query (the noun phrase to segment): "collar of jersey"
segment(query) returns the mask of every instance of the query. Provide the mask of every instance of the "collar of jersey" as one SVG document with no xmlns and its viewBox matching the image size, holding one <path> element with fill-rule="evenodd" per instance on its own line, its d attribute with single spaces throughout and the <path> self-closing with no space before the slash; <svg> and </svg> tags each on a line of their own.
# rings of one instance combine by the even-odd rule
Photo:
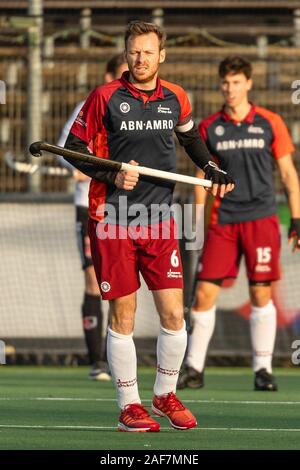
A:
<svg viewBox="0 0 300 470">
<path fill-rule="evenodd" d="M 254 104 L 250 102 L 251 106 L 251 107 L 248 113 L 245 118 L 241 121 L 237 121 L 232 118 L 227 112 L 224 105 L 221 111 L 223 119 L 226 121 L 231 121 L 236 124 L 239 122 L 253 123 L 254 122 L 255 112 L 256 114 L 255 106 Z"/>
<path fill-rule="evenodd" d="M 163 91 L 159 77 L 157 79 L 157 85 L 156 89 L 152 94 L 150 97 L 145 93 L 133 86 L 129 81 L 129 73 L 128 71 L 123 73 L 121 78 L 120 80 L 121 82 L 135 98 L 137 98 L 142 97 L 143 101 L 153 101 L 157 99 L 163 99 L 164 97 Z"/>
</svg>

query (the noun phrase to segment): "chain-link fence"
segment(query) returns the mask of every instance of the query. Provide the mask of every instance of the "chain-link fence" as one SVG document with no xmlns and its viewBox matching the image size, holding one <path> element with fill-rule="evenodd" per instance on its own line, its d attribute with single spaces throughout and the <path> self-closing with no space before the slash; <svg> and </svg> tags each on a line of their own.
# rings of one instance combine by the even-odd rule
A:
<svg viewBox="0 0 300 470">
<path fill-rule="evenodd" d="M 300 51 L 282 48 L 270 49 L 266 58 L 262 59 L 247 48 L 191 48 L 169 48 L 166 62 L 161 68 L 161 77 L 182 85 L 187 91 L 191 100 L 195 119 L 198 123 L 202 118 L 218 110 L 222 103 L 222 98 L 219 92 L 217 69 L 219 61 L 231 52 L 241 54 L 252 59 L 254 71 L 254 88 L 251 98 L 260 106 L 266 107 L 281 114 L 288 126 L 297 149 L 295 158 L 298 166 L 300 161 L 300 129 L 299 114 L 300 104 L 293 103 L 292 96 L 295 91 L 291 86 L 300 78 Z M 112 48 L 92 48 L 87 56 L 81 49 L 74 50 L 72 54 L 62 51 L 55 54 L 53 58 L 43 58 L 42 79 L 43 86 L 40 94 L 39 101 L 42 117 L 41 139 L 52 143 L 56 142 L 64 124 L 78 102 L 86 97 L 93 88 L 102 83 L 105 66 L 105 60 L 117 51 Z M 24 53 L 14 57 L 2 57 L 0 68 L 0 72 L 6 85 L 6 104 L 0 107 L 0 137 L 1 141 L 0 160 L 0 192 L 30 192 L 30 174 L 15 171 L 10 164 L 10 158 L 17 162 L 27 162 L 29 157 L 26 148 L 27 142 L 28 68 Z M 67 188 L 67 177 L 43 174 L 40 181 L 40 192 L 65 192 Z M 192 174 L 194 170 L 193 165 L 179 148 L 178 169 L 184 173 Z M 52 166 L 58 165 L 50 155 L 43 164 Z M 276 178 L 276 189 L 280 191 L 280 183 Z"/>
<path fill-rule="evenodd" d="M 71 201 L 72 184 L 70 176 L 60 169 L 58 161 L 51 155 L 46 155 L 41 163 L 44 170 L 32 174 L 28 165 L 32 160 L 28 154 L 29 122 L 34 126 L 34 120 L 28 111 L 29 105 L 37 110 L 41 119 L 40 140 L 56 143 L 64 124 L 78 102 L 85 98 L 94 87 L 102 83 L 106 61 L 123 47 L 118 37 L 120 25 L 115 36 L 95 29 L 86 42 L 79 30 L 67 32 L 72 44 L 64 44 L 63 31 L 55 37 L 55 32 L 44 41 L 41 56 L 41 90 L 36 95 L 29 88 L 32 84 L 32 64 L 29 59 L 31 43 L 0 48 L 0 79 L 4 85 L 5 99 L 1 96 L 0 117 L 0 176 L 1 210 L 3 225 L 0 242 L 0 247 L 3 253 L 1 273 L 2 337 L 23 352 L 54 349 L 57 353 L 63 351 L 83 351 L 82 333 L 79 318 L 82 285 L 83 283 L 73 235 L 74 212 Z M 268 46 L 262 41 L 258 44 L 243 46 L 220 41 L 201 30 L 178 36 L 172 31 L 167 50 L 167 59 L 161 68 L 161 75 L 164 79 L 180 84 L 188 93 L 192 104 L 194 117 L 197 122 L 217 110 L 222 104 L 217 71 L 219 61 L 229 54 L 240 54 L 252 60 L 254 71 L 254 86 L 251 99 L 260 106 L 266 107 L 281 114 L 288 126 L 297 148 L 295 158 L 296 164 L 300 169 L 300 103 L 294 99 L 300 77 L 300 49 L 296 47 Z M 250 345 L 247 330 L 247 285 L 243 273 L 234 289 L 226 291 L 221 298 L 219 311 L 224 313 L 218 319 L 216 336 L 212 345 L 214 356 L 250 355 Z M 288 275 L 278 288 L 283 298 L 287 297 L 292 301 L 288 307 L 280 300 L 282 321 L 277 351 L 283 356 L 287 355 L 292 336 L 297 329 L 296 320 L 300 310 L 295 279 L 299 279 L 299 264 L 284 250 L 283 266 Z M 153 321 L 154 306 L 145 288 L 140 295 L 141 312 L 138 317 L 136 336 L 140 337 L 145 350 L 146 338 L 156 336 L 158 320 Z M 195 167 L 182 149 L 178 147 L 178 172 L 193 175 Z M 188 291 L 191 286 L 195 261 L 186 253 L 184 258 Z M 177 185 L 181 201 L 191 197 L 191 191 L 188 187 Z M 282 190 L 277 174 L 275 174 L 276 191 L 279 196 Z M 154 352 L 153 340 L 149 349 Z M 62 38 L 56 45 L 56 37 Z"/>
</svg>

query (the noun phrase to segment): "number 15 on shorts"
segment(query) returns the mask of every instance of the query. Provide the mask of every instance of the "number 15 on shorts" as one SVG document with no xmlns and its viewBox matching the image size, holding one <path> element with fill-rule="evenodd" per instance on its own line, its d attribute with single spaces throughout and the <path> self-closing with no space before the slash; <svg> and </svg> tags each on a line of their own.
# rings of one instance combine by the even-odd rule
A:
<svg viewBox="0 0 300 470">
<path fill-rule="evenodd" d="M 256 249 L 257 257 L 257 262 L 260 264 L 266 264 L 270 262 L 271 261 L 272 253 L 271 247 L 259 247 Z"/>
</svg>

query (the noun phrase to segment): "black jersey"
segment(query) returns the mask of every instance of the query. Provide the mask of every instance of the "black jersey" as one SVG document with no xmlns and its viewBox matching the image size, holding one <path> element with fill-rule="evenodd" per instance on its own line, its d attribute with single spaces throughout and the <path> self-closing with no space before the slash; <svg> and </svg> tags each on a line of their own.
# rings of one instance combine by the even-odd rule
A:
<svg viewBox="0 0 300 470">
<path fill-rule="evenodd" d="M 279 159 L 291 153 L 295 150 L 285 124 L 279 115 L 263 108 L 252 105 L 248 114 L 242 122 L 235 122 L 226 112 L 224 108 L 201 122 L 199 126 L 199 131 L 209 150 L 224 170 L 228 172 L 235 181 L 236 185 L 234 190 L 226 195 L 223 199 L 215 198 L 212 213 L 211 222 L 225 224 L 254 220 L 260 218 L 270 216 L 276 213 L 275 197 L 272 172 L 274 159 Z"/>
<path fill-rule="evenodd" d="M 193 128 L 190 103 L 186 94 L 180 86 L 158 79 L 156 89 L 151 96 L 129 84 L 127 72 L 121 78 L 97 88 L 88 97 L 75 122 L 70 132 L 85 142 L 92 153 L 102 157 L 127 163 L 131 160 L 137 161 L 140 165 L 170 172 L 176 172 L 176 155 L 173 131 L 184 133 Z M 134 216 L 136 205 L 141 204 L 153 213 L 151 205 L 170 205 L 175 183 L 168 181 L 151 179 L 150 177 L 141 176 L 135 190 L 129 191 L 122 190 L 113 185 L 107 185 L 92 178 L 89 194 L 89 211 L 90 217 L 96 220 L 103 220 L 103 211 L 108 203 L 117 209 L 119 223 L 126 223 L 125 219 L 128 215 Z M 124 214 L 120 209 L 120 200 L 126 205 Z"/>
</svg>

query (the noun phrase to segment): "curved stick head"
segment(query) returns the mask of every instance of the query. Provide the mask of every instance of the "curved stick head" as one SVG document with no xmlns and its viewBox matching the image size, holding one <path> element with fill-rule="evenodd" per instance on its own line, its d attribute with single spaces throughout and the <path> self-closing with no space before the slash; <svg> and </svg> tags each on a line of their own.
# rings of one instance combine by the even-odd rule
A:
<svg viewBox="0 0 300 470">
<path fill-rule="evenodd" d="M 36 142 L 35 142 L 30 145 L 29 150 L 32 155 L 36 157 L 40 157 L 42 156 L 41 147 L 42 142 L 40 141 Z"/>
</svg>

